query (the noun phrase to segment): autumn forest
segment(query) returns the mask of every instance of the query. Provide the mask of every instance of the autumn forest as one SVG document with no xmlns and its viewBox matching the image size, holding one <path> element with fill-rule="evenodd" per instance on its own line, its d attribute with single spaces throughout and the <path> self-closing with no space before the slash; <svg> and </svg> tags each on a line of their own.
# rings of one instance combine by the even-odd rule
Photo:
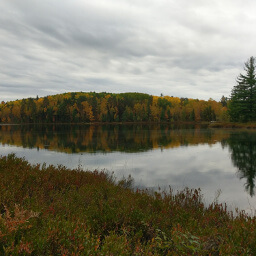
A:
<svg viewBox="0 0 256 256">
<path fill-rule="evenodd" d="M 32 98 L 0 103 L 0 122 L 5 123 L 85 123 L 98 122 L 102 123 L 107 122 L 164 122 L 190 121 L 194 122 L 207 121 L 228 121 L 227 102 L 225 96 L 218 102 L 211 99 L 207 101 L 195 99 L 182 98 L 167 96 L 156 96 L 140 93 L 124 93 L 116 94 L 112 93 L 78 92 L 72 92 L 43 97 Z"/>
</svg>

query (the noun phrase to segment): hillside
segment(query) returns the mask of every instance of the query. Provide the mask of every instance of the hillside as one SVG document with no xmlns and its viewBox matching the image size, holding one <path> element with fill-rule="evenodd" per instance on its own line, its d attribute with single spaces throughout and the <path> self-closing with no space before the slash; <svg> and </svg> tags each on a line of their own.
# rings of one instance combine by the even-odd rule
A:
<svg viewBox="0 0 256 256">
<path fill-rule="evenodd" d="M 202 100 L 173 97 L 167 96 L 155 96 L 139 93 L 124 93 L 116 94 L 112 93 L 78 92 L 73 92 L 38 98 L 30 98 L 7 102 L 0 103 L 0 122 L 5 123 L 67 123 L 108 122 L 159 122 L 182 121 L 210 121 L 214 120 L 223 121 L 227 121 L 227 109 L 222 103 L 211 100 L 206 101 Z"/>
</svg>

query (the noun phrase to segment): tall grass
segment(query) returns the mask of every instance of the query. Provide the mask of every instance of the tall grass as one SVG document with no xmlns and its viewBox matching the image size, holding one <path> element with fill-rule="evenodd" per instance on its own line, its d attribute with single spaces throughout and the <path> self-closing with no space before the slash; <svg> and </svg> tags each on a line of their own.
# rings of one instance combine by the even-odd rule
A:
<svg viewBox="0 0 256 256">
<path fill-rule="evenodd" d="M 216 202 L 208 206 L 204 205 L 200 189 L 185 189 L 179 192 L 155 192 L 130 189 L 131 179 L 118 181 L 112 176 L 104 172 L 97 171 L 85 172 L 78 169 L 72 170 L 62 167 L 31 165 L 24 159 L 18 158 L 13 154 L 6 157 L 0 157 L 0 255 L 161 255 L 256 255 L 256 218 L 239 211 L 235 216 L 227 211 L 227 207 Z"/>
</svg>

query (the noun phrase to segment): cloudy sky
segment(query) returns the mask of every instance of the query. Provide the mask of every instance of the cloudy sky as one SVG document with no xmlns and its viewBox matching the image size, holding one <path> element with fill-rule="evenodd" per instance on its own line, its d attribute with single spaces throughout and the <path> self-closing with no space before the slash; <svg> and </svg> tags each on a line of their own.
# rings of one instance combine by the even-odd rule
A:
<svg viewBox="0 0 256 256">
<path fill-rule="evenodd" d="M 12 100 L 29 97 L 43 96 L 71 91 L 122 92 L 141 92 L 156 95 L 162 94 L 172 96 L 195 98 L 208 100 L 210 97 L 216 100 L 220 99 L 222 95 L 229 96 L 236 78 L 243 70 L 244 62 L 251 56 L 255 56 L 256 44 L 256 1 L 244 0 L 110 0 L 0 0 L 1 13 L 0 18 L 0 101 Z"/>
</svg>

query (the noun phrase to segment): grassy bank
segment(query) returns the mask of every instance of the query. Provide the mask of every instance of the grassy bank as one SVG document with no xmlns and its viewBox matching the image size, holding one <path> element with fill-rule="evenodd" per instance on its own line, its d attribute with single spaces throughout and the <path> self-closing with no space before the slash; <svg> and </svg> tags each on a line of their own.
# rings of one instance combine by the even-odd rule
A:
<svg viewBox="0 0 256 256">
<path fill-rule="evenodd" d="M 211 128 L 237 128 L 252 129 L 256 129 L 256 124 L 255 122 L 245 123 L 226 122 L 212 122 L 214 123 L 210 123 L 209 126 Z"/>
<path fill-rule="evenodd" d="M 167 193 L 161 192 L 155 193 L 145 190 L 134 191 L 129 188 L 132 181 L 128 179 L 117 182 L 112 176 L 102 172 L 86 172 L 79 170 L 71 170 L 61 167 L 31 166 L 28 162 L 13 155 L 0 158 L 0 255 L 256 255 L 256 218 L 247 216 L 242 212 L 238 213 L 235 217 L 227 211 L 225 206 L 214 203 L 206 207 L 203 203 L 200 190 L 192 190 L 188 189 L 175 193 L 171 191 Z"/>
</svg>

